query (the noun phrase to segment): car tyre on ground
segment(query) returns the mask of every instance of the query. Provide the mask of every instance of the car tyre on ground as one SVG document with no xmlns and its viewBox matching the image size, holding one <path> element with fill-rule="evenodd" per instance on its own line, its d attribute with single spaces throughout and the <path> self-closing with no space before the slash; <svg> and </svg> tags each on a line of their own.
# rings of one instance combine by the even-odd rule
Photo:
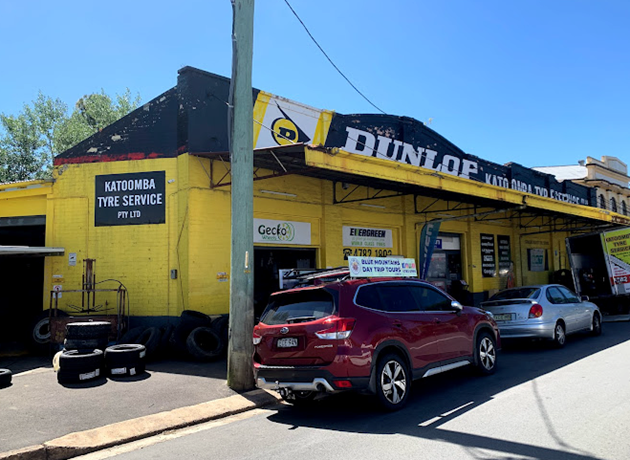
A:
<svg viewBox="0 0 630 460">
<path fill-rule="evenodd" d="M 393 411 L 401 409 L 408 402 L 412 380 L 405 362 L 398 354 L 387 354 L 378 361 L 376 372 L 376 389 L 377 397 L 382 407 L 389 411 Z"/>
<path fill-rule="evenodd" d="M 76 350 L 64 350 L 59 357 L 59 370 L 57 374 L 58 383 L 79 383 L 92 380 L 101 376 L 101 372 L 103 364 L 103 350 L 96 349 L 89 352 L 83 352 Z"/>
<path fill-rule="evenodd" d="M 120 339 L 120 343 L 126 344 L 135 343 L 142 333 L 145 331 L 146 327 L 142 326 L 138 326 L 127 330 Z"/>
<path fill-rule="evenodd" d="M 104 355 L 105 366 L 108 375 L 113 377 L 132 376 L 140 374 L 145 371 L 145 363 L 146 349 L 144 345 L 138 344 L 118 344 L 106 348 Z"/>
<path fill-rule="evenodd" d="M 12 379 L 12 373 L 13 372 L 8 369 L 0 369 L 0 388 L 8 387 L 11 383 Z"/>
<path fill-rule="evenodd" d="M 146 349 L 146 354 L 147 360 L 154 358 L 157 354 L 158 349 L 160 344 L 161 335 L 161 331 L 156 327 L 149 327 L 137 338 L 137 343 L 144 345 Z"/>
<path fill-rule="evenodd" d="M 597 312 L 593 315 L 591 335 L 592 334 L 594 336 L 598 336 L 602 334 L 602 321 L 601 317 Z"/>
<path fill-rule="evenodd" d="M 496 371 L 497 357 L 496 340 L 492 334 L 484 331 L 478 335 L 475 351 L 475 363 L 479 372 L 483 375 L 491 375 Z"/>
<path fill-rule="evenodd" d="M 558 321 L 555 326 L 554 329 L 553 345 L 557 348 L 561 348 L 565 346 L 566 340 L 566 330 L 564 324 L 560 321 Z"/>
</svg>

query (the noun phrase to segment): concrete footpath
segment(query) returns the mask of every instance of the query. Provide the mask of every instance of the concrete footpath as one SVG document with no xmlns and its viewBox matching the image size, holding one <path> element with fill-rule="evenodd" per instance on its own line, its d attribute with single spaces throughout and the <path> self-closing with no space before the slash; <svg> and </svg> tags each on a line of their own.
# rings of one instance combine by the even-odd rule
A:
<svg viewBox="0 0 630 460">
<path fill-rule="evenodd" d="M 103 378 L 83 384 L 59 385 L 48 358 L 12 358 L 0 357 L 0 368 L 9 368 L 14 372 L 12 385 L 0 390 L 0 460 L 62 460 L 176 429 L 224 417 L 256 408 L 277 403 L 279 399 L 275 392 L 256 390 L 240 394 L 226 386 L 226 362 L 203 363 L 165 361 L 147 364 L 147 373 L 130 378 Z"/>
</svg>

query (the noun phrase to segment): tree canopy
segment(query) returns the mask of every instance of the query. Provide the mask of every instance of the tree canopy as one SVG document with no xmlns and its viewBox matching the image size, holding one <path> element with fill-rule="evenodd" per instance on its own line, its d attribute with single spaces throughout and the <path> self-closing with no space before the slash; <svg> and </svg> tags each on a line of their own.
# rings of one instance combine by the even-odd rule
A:
<svg viewBox="0 0 630 460">
<path fill-rule="evenodd" d="M 71 114 L 65 102 L 46 96 L 40 92 L 35 100 L 25 105 L 20 113 L 16 115 L 0 114 L 0 183 L 47 178 L 51 176 L 53 157 L 68 149 L 121 118 L 139 106 L 141 98 L 138 94 L 134 98 L 128 88 L 122 95 L 116 95 L 114 100 L 104 92 L 89 94 L 79 98 Z"/>
</svg>

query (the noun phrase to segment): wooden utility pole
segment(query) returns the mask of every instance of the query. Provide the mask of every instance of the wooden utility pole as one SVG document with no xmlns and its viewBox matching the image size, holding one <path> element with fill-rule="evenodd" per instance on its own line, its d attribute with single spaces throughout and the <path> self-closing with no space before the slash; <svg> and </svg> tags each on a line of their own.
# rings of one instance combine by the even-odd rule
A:
<svg viewBox="0 0 630 460">
<path fill-rule="evenodd" d="M 231 260 L 229 334 L 227 384 L 233 389 L 239 391 L 252 389 L 254 385 L 252 362 L 253 347 L 252 334 L 254 323 L 253 292 L 254 263 L 253 256 L 253 121 L 252 76 L 254 0 L 231 0 L 233 9 L 233 26 L 232 30 L 233 50 L 233 59 L 229 106 L 229 119 L 231 171 Z"/>
</svg>

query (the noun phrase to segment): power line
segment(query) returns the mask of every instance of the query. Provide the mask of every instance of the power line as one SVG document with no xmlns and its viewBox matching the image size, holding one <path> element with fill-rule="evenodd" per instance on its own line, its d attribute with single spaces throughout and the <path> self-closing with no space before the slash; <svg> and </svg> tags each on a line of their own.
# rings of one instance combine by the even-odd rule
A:
<svg viewBox="0 0 630 460">
<path fill-rule="evenodd" d="M 327 54 L 317 41 L 313 36 L 307 27 L 290 4 L 288 0 L 284 0 L 287 5 L 298 20 L 301 24 L 309 36 L 316 45 L 327 59 L 330 63 L 337 71 L 348 83 L 351 87 L 371 105 L 379 111 L 384 114 L 386 113 L 377 106 L 359 90 L 337 66 Z"/>
</svg>

